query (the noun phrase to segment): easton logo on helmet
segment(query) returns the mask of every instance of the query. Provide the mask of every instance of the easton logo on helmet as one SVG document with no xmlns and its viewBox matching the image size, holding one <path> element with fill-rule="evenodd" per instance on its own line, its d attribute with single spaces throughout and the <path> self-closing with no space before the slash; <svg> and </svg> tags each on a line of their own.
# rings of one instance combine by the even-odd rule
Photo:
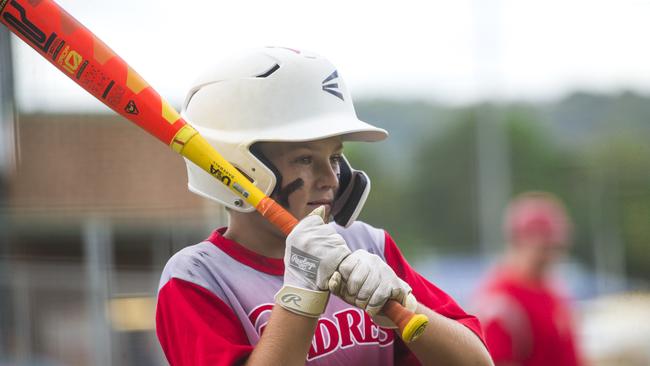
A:
<svg viewBox="0 0 650 366">
<path fill-rule="evenodd" d="M 342 93 L 340 91 L 338 83 L 333 81 L 338 78 L 338 74 L 337 70 L 335 70 L 326 78 L 322 81 L 322 90 L 323 90 L 341 99 L 342 100 L 344 100 Z"/>
</svg>

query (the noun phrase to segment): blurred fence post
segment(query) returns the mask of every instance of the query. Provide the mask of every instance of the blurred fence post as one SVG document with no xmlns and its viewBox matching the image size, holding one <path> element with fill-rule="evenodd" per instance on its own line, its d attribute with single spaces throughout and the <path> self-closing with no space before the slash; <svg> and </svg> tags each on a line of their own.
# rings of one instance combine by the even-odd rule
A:
<svg viewBox="0 0 650 366">
<path fill-rule="evenodd" d="M 503 240 L 501 229 L 502 214 L 511 192 L 510 172 L 508 148 L 508 140 L 503 128 L 498 111 L 485 107 L 480 109 L 477 118 L 477 154 L 476 158 L 477 162 L 478 180 L 477 188 L 478 192 L 479 238 L 484 255 L 493 255 L 501 251 Z"/>
<path fill-rule="evenodd" d="M 89 217 L 83 224 L 83 240 L 85 264 L 88 285 L 86 293 L 87 298 L 88 324 L 90 331 L 92 346 L 90 357 L 93 365 L 111 365 L 112 348 L 111 335 L 111 330 L 108 317 L 108 302 L 110 298 L 112 257 L 113 247 L 113 235 L 111 226 L 107 219 L 95 217 Z"/>
<path fill-rule="evenodd" d="M 12 172 L 15 167 L 16 146 L 15 141 L 15 108 L 14 85 L 13 65 L 10 33 L 5 26 L 0 29 L 0 69 L 0 173 L 3 181 Z"/>
<path fill-rule="evenodd" d="M 594 264 L 596 275 L 596 286 L 597 294 L 601 296 L 627 289 L 625 253 L 625 246 L 621 237 L 618 213 L 619 208 L 617 204 L 620 201 L 612 196 L 619 195 L 619 190 L 616 182 L 608 184 L 603 170 L 598 168 L 591 179 L 592 183 L 590 191 L 590 220 L 593 238 Z"/>
<path fill-rule="evenodd" d="M 501 230 L 502 212 L 511 194 L 511 178 L 509 148 L 509 143 L 498 105 L 485 104 L 477 109 L 476 118 L 476 157 L 479 242 L 484 255 L 493 255 L 499 252 L 503 241 Z M 498 99 L 500 86 L 503 81 L 500 56 L 501 37 L 499 32 L 501 7 L 499 0 L 474 0 L 475 76 L 477 84 L 478 96 L 486 100 Z"/>
<path fill-rule="evenodd" d="M 14 351 L 16 361 L 20 364 L 28 364 L 35 362 L 34 357 L 34 346 L 33 341 L 34 337 L 33 330 L 34 329 L 32 309 L 32 301 L 30 297 L 30 287 L 29 274 L 25 269 L 16 267 L 12 272 L 12 297 L 14 322 Z"/>
<path fill-rule="evenodd" d="M 12 328 L 10 322 L 12 312 L 11 305 L 12 293 L 10 287 L 9 262 L 8 257 L 10 237 L 8 219 L 8 192 L 7 188 L 9 176 L 15 167 L 15 137 L 14 133 L 15 117 L 14 112 L 15 108 L 14 97 L 13 67 L 10 34 L 6 27 L 0 27 L 0 161 L 0 355 L 10 355 L 8 342 L 5 338 Z"/>
</svg>

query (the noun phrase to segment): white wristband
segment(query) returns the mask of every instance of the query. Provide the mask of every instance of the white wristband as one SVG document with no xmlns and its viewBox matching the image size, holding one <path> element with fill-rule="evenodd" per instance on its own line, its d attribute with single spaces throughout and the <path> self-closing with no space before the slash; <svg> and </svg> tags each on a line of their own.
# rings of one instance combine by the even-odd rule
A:
<svg viewBox="0 0 650 366">
<path fill-rule="evenodd" d="M 285 285 L 278 292 L 275 296 L 275 303 L 294 313 L 304 316 L 318 318 L 324 311 L 328 302 L 330 291 L 317 291 Z"/>
</svg>

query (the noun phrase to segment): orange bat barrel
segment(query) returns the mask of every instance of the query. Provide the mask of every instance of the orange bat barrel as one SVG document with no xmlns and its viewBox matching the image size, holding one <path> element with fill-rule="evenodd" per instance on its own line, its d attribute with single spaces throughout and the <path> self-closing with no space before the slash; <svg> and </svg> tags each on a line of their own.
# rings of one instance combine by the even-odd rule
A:
<svg viewBox="0 0 650 366">
<path fill-rule="evenodd" d="M 186 123 L 175 110 L 124 61 L 91 32 L 55 3 L 47 0 L 0 0 L 0 21 L 62 72 L 87 91 L 116 112 L 133 122 L 169 146 L 175 135 Z"/>
</svg>

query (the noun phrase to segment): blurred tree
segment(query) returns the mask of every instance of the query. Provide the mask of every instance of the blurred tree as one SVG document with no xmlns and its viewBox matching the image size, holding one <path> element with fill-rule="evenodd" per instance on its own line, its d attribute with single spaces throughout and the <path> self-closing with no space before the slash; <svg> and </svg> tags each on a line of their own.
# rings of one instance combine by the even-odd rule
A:
<svg viewBox="0 0 650 366">
<path fill-rule="evenodd" d="M 510 152 L 513 195 L 527 191 L 536 190 L 552 192 L 560 198 L 565 204 L 574 224 L 574 245 L 572 249 L 574 255 L 584 264 L 590 264 L 593 260 L 591 225 L 592 219 L 589 213 L 590 198 L 585 188 L 586 171 L 579 155 L 574 146 L 565 143 L 553 133 L 552 126 L 544 122 L 540 117 L 538 110 L 529 106 L 513 105 L 504 113 L 506 126 L 510 143 Z"/>
<path fill-rule="evenodd" d="M 423 134 L 414 147 L 416 151 L 414 158 L 415 167 L 408 186 L 409 190 L 403 192 L 404 201 L 409 203 L 410 207 L 407 211 L 412 213 L 413 221 L 411 225 L 418 237 L 417 243 L 434 247 L 448 251 L 466 251 L 475 249 L 478 243 L 477 222 L 475 157 L 476 153 L 476 109 L 469 108 L 460 112 L 454 121 L 446 125 L 442 133 L 434 136 Z"/>
</svg>

